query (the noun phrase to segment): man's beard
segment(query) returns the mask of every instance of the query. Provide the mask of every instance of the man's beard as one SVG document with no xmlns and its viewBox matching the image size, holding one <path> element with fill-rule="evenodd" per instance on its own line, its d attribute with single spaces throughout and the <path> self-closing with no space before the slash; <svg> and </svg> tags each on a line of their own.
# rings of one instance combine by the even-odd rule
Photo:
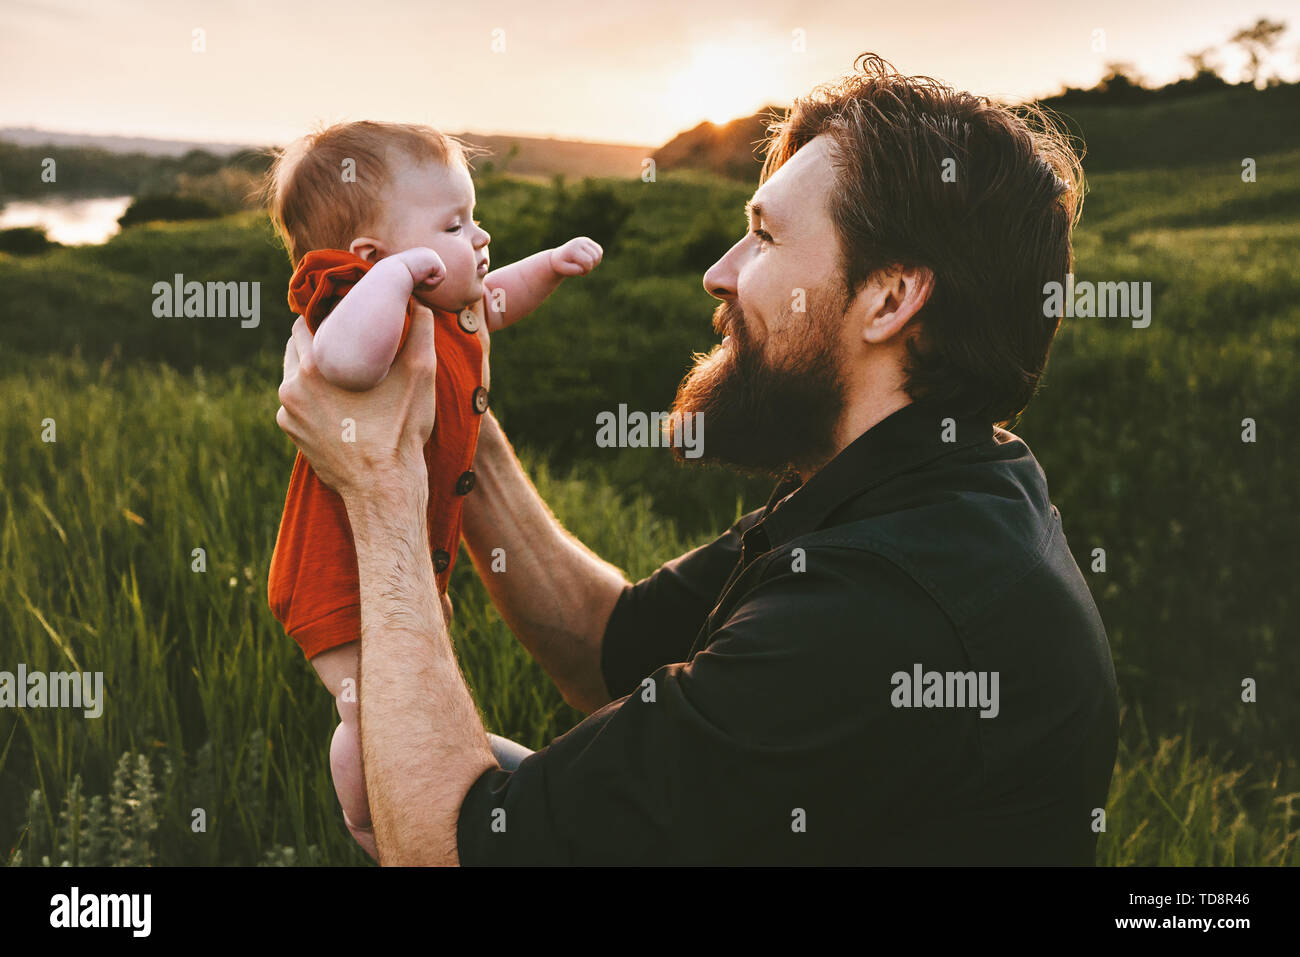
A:
<svg viewBox="0 0 1300 957">
<path fill-rule="evenodd" d="M 807 315 L 799 316 L 790 309 L 775 325 L 787 339 L 774 344 L 771 333 L 763 348 L 753 341 L 743 312 L 734 301 L 723 302 L 714 313 L 713 330 L 731 335 L 730 343 L 698 358 L 676 393 L 667 434 L 671 440 L 688 415 L 702 414 L 703 436 L 703 452 L 691 461 L 723 464 L 743 473 L 779 476 L 791 467 L 813 471 L 835 455 L 834 433 L 846 401 L 838 334 L 846 300 L 810 296 Z M 684 448 L 675 440 L 671 446 L 677 460 L 685 462 Z M 784 345 L 784 354 L 769 355 Z"/>
</svg>

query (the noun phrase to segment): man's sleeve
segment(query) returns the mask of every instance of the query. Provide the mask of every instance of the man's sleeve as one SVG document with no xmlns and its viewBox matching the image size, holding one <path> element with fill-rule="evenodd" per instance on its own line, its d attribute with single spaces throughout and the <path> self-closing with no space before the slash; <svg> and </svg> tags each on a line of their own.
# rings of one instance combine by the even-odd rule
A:
<svg viewBox="0 0 1300 957">
<path fill-rule="evenodd" d="M 891 706 L 891 675 L 919 661 L 940 669 L 960 667 L 964 653 L 946 617 L 916 582 L 882 559 L 858 551 L 850 560 L 822 561 L 810 550 L 807 572 L 781 571 L 757 585 L 716 633 L 711 644 L 687 663 L 668 663 L 652 673 L 653 684 L 609 704 L 521 763 L 516 771 L 488 770 L 472 785 L 461 807 L 457 836 L 462 864 L 713 864 L 817 862 L 869 844 L 873 829 L 891 828 L 896 813 L 932 790 L 973 744 L 970 718 L 948 711 L 901 711 Z M 811 822 L 807 834 L 791 827 L 800 812 Z"/>
<path fill-rule="evenodd" d="M 643 580 L 625 587 L 607 622 L 601 646 L 601 669 L 608 691 L 616 699 L 628 693 L 661 665 L 684 660 L 705 620 L 717 602 L 724 584 L 740 557 L 742 535 L 761 517 L 761 507 L 743 516 L 716 540 L 670 561 Z"/>
</svg>

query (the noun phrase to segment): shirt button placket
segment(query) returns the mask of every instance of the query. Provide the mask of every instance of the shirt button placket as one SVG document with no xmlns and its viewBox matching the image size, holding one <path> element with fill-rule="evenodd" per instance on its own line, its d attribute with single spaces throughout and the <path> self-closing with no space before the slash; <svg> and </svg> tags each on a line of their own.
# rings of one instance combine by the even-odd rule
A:
<svg viewBox="0 0 1300 957">
<path fill-rule="evenodd" d="M 475 413 L 482 414 L 487 410 L 489 403 L 489 394 L 487 389 L 482 386 L 477 386 L 472 395 L 472 406 Z"/>
</svg>

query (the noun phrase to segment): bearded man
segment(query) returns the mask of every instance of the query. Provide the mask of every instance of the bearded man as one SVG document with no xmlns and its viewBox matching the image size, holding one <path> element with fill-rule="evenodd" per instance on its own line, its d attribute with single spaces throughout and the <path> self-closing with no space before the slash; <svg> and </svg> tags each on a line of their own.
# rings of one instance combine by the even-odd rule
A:
<svg viewBox="0 0 1300 957">
<path fill-rule="evenodd" d="M 382 385 L 363 396 L 329 388 L 315 368 L 301 319 L 287 352 L 279 422 L 346 504 L 356 543 L 362 595 L 361 737 L 377 842 L 382 863 L 1092 864 L 1118 742 L 1115 674 L 1104 627 L 1065 538 L 1042 471 L 1025 443 L 1006 429 L 1033 398 L 1060 318 L 1044 314 L 1043 288 L 1072 270 L 1071 234 L 1082 194 L 1078 161 L 1060 135 L 1023 114 L 925 78 L 904 76 L 867 54 L 851 74 L 800 99 L 772 132 L 760 185 L 747 205 L 748 231 L 704 276 L 722 343 L 698 360 L 678 390 L 668 430 L 702 414 L 706 439 L 696 460 L 780 477 L 766 505 L 636 584 L 564 531 L 527 479 L 494 417 L 485 416 L 463 519 L 466 547 L 502 618 L 571 704 L 589 717 L 541 750 L 498 761 L 459 671 L 433 584 L 424 520 L 422 444 L 433 423 L 432 323 L 413 323 L 409 344 Z M 358 442 L 337 443 L 337 421 L 356 419 Z M 508 571 L 492 571 L 502 548 Z"/>
</svg>

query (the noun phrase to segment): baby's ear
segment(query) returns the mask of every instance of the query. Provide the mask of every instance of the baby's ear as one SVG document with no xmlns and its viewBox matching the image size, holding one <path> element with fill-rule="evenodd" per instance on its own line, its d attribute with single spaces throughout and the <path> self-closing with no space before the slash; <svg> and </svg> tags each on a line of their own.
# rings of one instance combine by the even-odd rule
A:
<svg viewBox="0 0 1300 957">
<path fill-rule="evenodd" d="M 371 262 L 376 262 L 384 256 L 382 243 L 373 237 L 362 236 L 354 239 L 350 245 L 348 251 L 364 260 Z"/>
</svg>

